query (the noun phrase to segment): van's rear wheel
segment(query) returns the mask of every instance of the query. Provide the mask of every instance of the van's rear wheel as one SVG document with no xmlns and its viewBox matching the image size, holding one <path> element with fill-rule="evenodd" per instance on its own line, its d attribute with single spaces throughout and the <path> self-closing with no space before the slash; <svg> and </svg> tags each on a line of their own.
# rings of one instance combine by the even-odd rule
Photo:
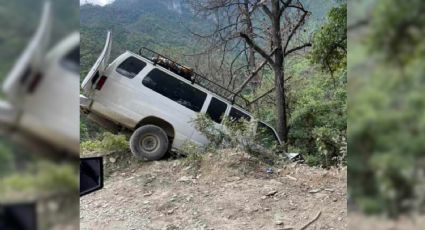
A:
<svg viewBox="0 0 425 230">
<path fill-rule="evenodd" d="M 130 139 L 130 148 L 134 156 L 138 157 L 140 159 L 154 160 L 158 160 L 162 158 L 167 152 L 169 143 L 168 138 L 164 130 L 157 126 L 153 125 L 145 125 L 135 130 Z"/>
</svg>

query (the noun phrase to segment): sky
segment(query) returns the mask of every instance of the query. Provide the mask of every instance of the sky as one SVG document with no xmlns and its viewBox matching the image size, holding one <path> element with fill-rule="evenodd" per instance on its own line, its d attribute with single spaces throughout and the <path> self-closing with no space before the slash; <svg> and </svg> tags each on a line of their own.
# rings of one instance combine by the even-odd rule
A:
<svg viewBox="0 0 425 230">
<path fill-rule="evenodd" d="M 80 0 L 80 5 L 82 5 L 87 3 L 96 4 L 94 5 L 99 5 L 103 6 L 110 3 L 114 1 L 115 0 Z"/>
</svg>

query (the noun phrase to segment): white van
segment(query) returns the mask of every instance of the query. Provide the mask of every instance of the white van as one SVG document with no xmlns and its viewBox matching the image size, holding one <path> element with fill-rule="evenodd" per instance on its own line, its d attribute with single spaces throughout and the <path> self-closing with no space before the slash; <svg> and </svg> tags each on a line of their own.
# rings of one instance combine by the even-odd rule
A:
<svg viewBox="0 0 425 230">
<path fill-rule="evenodd" d="M 227 116 L 235 120 L 242 118 L 249 120 L 253 118 L 250 114 L 239 106 L 231 102 L 232 93 L 227 90 L 166 57 L 145 48 L 152 56 L 137 54 L 126 51 L 109 64 L 109 59 L 111 48 L 111 33 L 108 32 L 105 45 L 100 56 L 81 84 L 83 95 L 80 96 L 80 107 L 82 112 L 88 114 L 88 118 L 105 127 L 114 129 L 118 131 L 131 131 L 130 146 L 132 153 L 137 157 L 152 160 L 159 160 L 170 149 L 177 149 L 188 140 L 204 146 L 209 140 L 195 129 L 193 122 L 198 113 L 205 113 L 220 127 L 224 116 Z M 273 128 L 260 121 L 258 126 L 266 130 L 261 133 L 267 133 L 278 145 L 281 141 Z M 165 60 L 169 65 L 160 64 L 159 60 Z M 182 71 L 179 75 L 177 70 L 190 70 Z"/>
</svg>

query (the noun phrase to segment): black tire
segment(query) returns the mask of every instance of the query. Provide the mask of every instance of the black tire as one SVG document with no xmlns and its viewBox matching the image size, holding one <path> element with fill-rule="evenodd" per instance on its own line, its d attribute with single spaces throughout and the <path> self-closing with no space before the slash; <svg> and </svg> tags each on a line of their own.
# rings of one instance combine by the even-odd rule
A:
<svg viewBox="0 0 425 230">
<path fill-rule="evenodd" d="M 130 148 L 133 155 L 140 159 L 145 159 L 153 161 L 161 159 L 166 153 L 169 148 L 169 141 L 167 135 L 164 130 L 157 126 L 153 125 L 145 125 L 140 127 L 134 131 L 130 138 Z"/>
</svg>

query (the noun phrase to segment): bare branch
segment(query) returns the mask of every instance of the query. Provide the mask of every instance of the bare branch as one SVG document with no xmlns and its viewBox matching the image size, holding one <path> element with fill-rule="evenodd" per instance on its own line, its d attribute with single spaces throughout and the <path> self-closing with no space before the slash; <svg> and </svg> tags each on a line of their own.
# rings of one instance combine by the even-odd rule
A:
<svg viewBox="0 0 425 230">
<path fill-rule="evenodd" d="M 248 103 L 248 106 L 256 102 L 262 98 L 273 92 L 275 89 L 275 87 L 272 88 L 265 93 L 258 97 Z"/>
<path fill-rule="evenodd" d="M 307 47 L 311 47 L 313 45 L 310 43 L 305 43 L 305 44 L 295 47 L 285 52 L 284 55 L 285 57 L 294 52 L 302 49 Z"/>
<path fill-rule="evenodd" d="M 262 8 L 262 9 L 270 19 L 273 17 L 271 12 L 269 8 L 265 5 L 263 3 Z"/>
<path fill-rule="evenodd" d="M 239 88 L 235 93 L 236 94 L 240 93 L 243 89 L 249 82 L 250 81 L 255 77 L 260 70 L 264 67 L 267 62 L 266 60 L 264 61 L 258 66 L 256 70 L 254 70 L 248 78 L 243 82 Z"/>
<path fill-rule="evenodd" d="M 239 94 L 249 82 L 250 81 L 255 77 L 258 73 L 268 62 L 269 61 L 265 60 L 252 72 L 251 73 L 249 77 L 243 82 L 239 88 L 235 93 L 235 95 Z M 269 56 L 273 55 L 277 48 L 271 52 Z"/>
<path fill-rule="evenodd" d="M 307 15 L 310 13 L 302 8 L 298 8 L 300 9 L 304 12 L 300 19 L 297 23 L 293 30 L 291 32 L 286 41 L 284 48 L 284 53 L 286 53 L 286 51 L 290 42 L 292 38 L 296 33 L 299 28 L 303 25 Z"/>
<path fill-rule="evenodd" d="M 270 56 L 261 48 L 249 38 L 249 36 L 244 33 L 241 32 L 240 35 L 240 37 L 244 38 L 245 42 L 257 52 L 265 59 L 271 64 L 274 65 L 274 62 Z"/>
</svg>

